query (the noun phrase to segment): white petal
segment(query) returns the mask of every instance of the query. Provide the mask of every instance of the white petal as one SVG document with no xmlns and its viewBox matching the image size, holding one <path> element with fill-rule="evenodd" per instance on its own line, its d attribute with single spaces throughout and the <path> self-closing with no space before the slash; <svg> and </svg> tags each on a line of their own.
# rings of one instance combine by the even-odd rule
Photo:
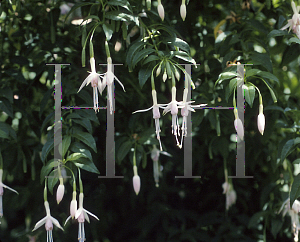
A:
<svg viewBox="0 0 300 242">
<path fill-rule="evenodd" d="M 66 220 L 64 224 L 64 227 L 69 220 L 70 220 L 71 216 L 69 216 Z"/>
<path fill-rule="evenodd" d="M 84 86 L 89 84 L 90 83 L 92 78 L 92 74 L 90 74 L 83 82 L 78 91 L 79 92 Z"/>
<path fill-rule="evenodd" d="M 92 216 L 98 220 L 100 219 L 97 217 L 97 216 L 90 212 L 84 209 L 85 212 L 87 213 L 91 216 Z"/>
<path fill-rule="evenodd" d="M 75 219 L 79 219 L 78 218 L 83 210 L 83 208 L 81 207 L 76 211 L 75 215 Z"/>
<path fill-rule="evenodd" d="M 119 83 L 123 89 L 124 92 L 126 92 L 123 85 L 115 75 L 114 76 Z"/>
<path fill-rule="evenodd" d="M 8 189 L 18 194 L 19 194 L 17 191 L 9 187 L 2 183 L 2 185 L 3 187 Z"/>
<path fill-rule="evenodd" d="M 50 217 L 50 218 L 54 225 L 55 225 L 59 228 L 63 230 L 64 230 L 59 223 L 58 220 L 51 216 Z"/>
<path fill-rule="evenodd" d="M 154 107 L 152 105 L 150 108 L 141 110 L 138 110 L 132 113 L 133 114 L 139 112 L 145 112 L 150 110 Z"/>
<path fill-rule="evenodd" d="M 47 216 L 45 217 L 36 223 L 36 224 L 33 230 L 32 231 L 32 232 L 39 228 L 40 227 L 44 224 L 45 224 L 46 220 L 47 220 Z"/>
<path fill-rule="evenodd" d="M 90 222 L 89 217 L 88 216 L 86 212 L 85 213 L 86 210 L 84 208 L 84 214 L 83 212 L 86 222 L 87 220 L 89 224 Z"/>
</svg>

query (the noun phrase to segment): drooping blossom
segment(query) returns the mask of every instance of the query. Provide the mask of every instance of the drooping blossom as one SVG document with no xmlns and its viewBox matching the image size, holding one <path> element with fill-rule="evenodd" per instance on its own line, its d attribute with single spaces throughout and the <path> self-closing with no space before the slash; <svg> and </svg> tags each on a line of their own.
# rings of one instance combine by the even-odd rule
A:
<svg viewBox="0 0 300 242">
<path fill-rule="evenodd" d="M 58 205 L 61 201 L 64 195 L 64 193 L 65 189 L 64 184 L 60 184 L 58 187 L 56 197 Z"/>
<path fill-rule="evenodd" d="M 239 117 L 238 116 L 237 108 L 234 108 L 234 116 L 235 114 L 234 126 L 238 135 L 241 140 L 243 140 L 244 136 L 244 129 L 243 124 Z"/>
<path fill-rule="evenodd" d="M 232 205 L 236 203 L 237 196 L 232 184 L 226 181 L 222 184 L 223 190 L 223 194 L 227 195 L 226 196 L 226 210 L 230 210 L 229 209 Z"/>
<path fill-rule="evenodd" d="M 180 14 L 183 21 L 185 21 L 186 15 L 186 7 L 185 0 L 182 0 L 182 3 L 180 9 Z"/>
<path fill-rule="evenodd" d="M 44 204 L 46 212 L 46 216 L 38 222 L 36 224 L 33 230 L 31 231 L 34 231 L 40 227 L 44 224 L 47 232 L 47 242 L 53 242 L 53 237 L 52 232 L 53 228 L 53 224 L 62 230 L 64 230 L 63 229 L 59 223 L 55 218 L 51 216 L 50 211 L 50 209 L 48 201 L 45 201 Z"/>
<path fill-rule="evenodd" d="M 79 207 L 75 214 L 75 220 L 76 218 L 79 224 L 78 235 L 78 240 L 79 242 L 83 242 L 86 240 L 85 237 L 84 223 L 86 219 L 89 223 L 90 221 L 88 215 L 92 216 L 98 220 L 100 219 L 95 215 L 83 208 L 83 202 L 84 194 L 81 192 L 79 195 Z M 71 214 L 67 219 L 65 223 L 66 224 L 69 220 L 70 219 L 73 212 L 73 208 L 72 208 L 71 209 Z M 72 206 L 72 204 L 71 202 L 71 208 Z"/>
<path fill-rule="evenodd" d="M 155 126 L 157 139 L 159 142 L 160 146 L 160 150 L 162 151 L 162 147 L 159 133 L 161 132 L 160 127 L 159 121 L 160 115 L 159 108 L 163 108 L 167 105 L 165 104 L 159 104 L 157 103 L 157 99 L 156 90 L 152 90 L 153 106 L 150 107 L 150 108 L 142 110 L 138 110 L 134 112 L 133 113 L 133 114 L 139 112 L 145 112 L 150 110 L 153 109 L 153 118 L 155 121 Z"/>
<path fill-rule="evenodd" d="M 288 20 L 288 24 L 286 25 L 282 28 L 280 29 L 283 30 L 289 28 L 289 32 L 292 28 L 293 33 L 295 33 L 300 40 L 300 13 L 299 15 L 300 6 L 296 6 L 293 0 L 291 3 L 291 4 L 293 11 L 293 16 L 292 18 Z"/>
<path fill-rule="evenodd" d="M 299 216 L 298 214 L 300 211 L 300 202 L 297 200 L 295 200 L 292 206 L 292 208 L 290 208 L 290 200 L 288 197 L 283 203 L 279 211 L 278 212 L 279 214 L 282 210 L 282 216 L 284 216 L 288 213 L 291 218 L 291 226 L 294 236 L 294 242 L 298 242 L 298 236 L 300 228 Z"/>
<path fill-rule="evenodd" d="M 113 58 L 109 57 L 107 59 L 107 72 L 104 74 L 103 79 L 102 85 L 100 89 L 100 93 L 102 94 L 102 93 L 106 86 L 107 86 L 107 94 L 110 105 L 110 114 L 112 114 L 113 110 L 113 84 L 114 79 L 116 79 L 123 89 L 124 93 L 125 91 L 123 84 L 120 81 L 114 74 L 112 71 L 112 59 Z"/>
<path fill-rule="evenodd" d="M 102 86 L 102 85 L 100 77 L 104 75 L 102 74 L 98 74 L 96 71 L 95 61 L 94 57 L 91 57 L 90 59 L 91 71 L 89 75 L 83 82 L 78 91 L 79 92 L 85 85 L 87 86 L 90 82 L 93 89 L 93 98 L 94 108 L 95 112 L 99 111 L 98 100 L 98 90 L 101 94 Z"/>
<path fill-rule="evenodd" d="M 4 189 L 2 188 L 6 188 L 18 194 L 18 192 L 17 191 L 2 183 L 3 169 L 0 169 L 0 217 L 4 216 L 3 215 L 3 197 Z"/>
<path fill-rule="evenodd" d="M 194 102 L 195 101 L 187 101 L 188 90 L 189 89 L 185 88 L 183 94 L 183 100 L 181 103 L 182 105 L 181 110 L 181 114 L 183 118 L 182 124 L 182 128 L 181 143 L 179 146 L 181 149 L 184 135 L 186 138 L 187 134 L 187 117 L 189 113 L 189 111 L 195 112 L 194 108 L 197 107 L 205 106 L 208 104 L 192 105 L 190 104 Z"/>
<path fill-rule="evenodd" d="M 140 178 L 137 172 L 137 166 L 133 166 L 134 175 L 133 178 L 133 187 L 136 194 L 137 196 L 140 190 L 141 183 Z"/>
<path fill-rule="evenodd" d="M 257 118 L 257 123 L 259 132 L 263 135 L 265 127 L 265 117 L 262 110 L 263 110 L 263 105 L 260 105 L 259 110 L 259 114 Z"/>
<path fill-rule="evenodd" d="M 176 88 L 174 85 L 172 88 L 172 100 L 164 109 L 163 114 L 165 115 L 166 113 L 171 112 L 172 118 L 172 124 L 171 126 L 172 130 L 172 134 L 174 134 L 178 146 L 180 146 L 178 141 L 177 134 L 178 136 L 180 135 L 179 130 L 179 126 L 177 114 L 178 114 L 178 108 L 179 108 L 183 107 L 181 102 L 176 101 Z"/>
</svg>

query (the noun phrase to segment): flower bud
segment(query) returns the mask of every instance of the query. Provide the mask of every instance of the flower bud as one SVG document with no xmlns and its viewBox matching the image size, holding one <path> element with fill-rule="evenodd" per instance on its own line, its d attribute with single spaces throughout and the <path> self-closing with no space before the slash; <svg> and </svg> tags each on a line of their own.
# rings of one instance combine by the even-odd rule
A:
<svg viewBox="0 0 300 242">
<path fill-rule="evenodd" d="M 161 66 L 160 64 L 156 71 L 156 77 L 160 74 L 161 70 Z"/>
<path fill-rule="evenodd" d="M 164 20 L 164 8 L 162 4 L 160 2 L 157 7 L 158 13 L 160 17 L 162 20 L 163 22 Z"/>
<path fill-rule="evenodd" d="M 167 78 L 167 73 L 165 68 L 163 76 L 163 81 L 165 82 Z"/>
<path fill-rule="evenodd" d="M 140 177 L 137 175 L 136 174 L 133 178 L 133 184 L 134 190 L 136 194 L 137 196 L 140 190 Z"/>
<path fill-rule="evenodd" d="M 146 0 L 147 11 L 148 9 L 150 12 L 151 8 L 151 0 Z"/>
<path fill-rule="evenodd" d="M 175 70 L 175 76 L 178 81 L 180 80 L 180 74 L 177 69 L 176 67 Z"/>
<path fill-rule="evenodd" d="M 77 210 L 77 206 L 76 195 L 76 191 L 73 191 L 73 198 L 70 204 L 70 214 L 73 219 L 75 216 L 75 214 Z"/>
<path fill-rule="evenodd" d="M 63 199 L 64 193 L 65 188 L 63 184 L 60 184 L 58 187 L 56 197 L 56 198 L 58 205 L 62 199 Z"/>
<path fill-rule="evenodd" d="M 263 113 L 260 113 L 257 118 L 257 123 L 259 132 L 263 135 L 265 126 L 265 117 Z"/>
<path fill-rule="evenodd" d="M 237 120 L 236 118 L 234 122 L 234 126 L 235 128 L 237 133 L 241 140 L 243 140 L 244 134 L 244 130 L 242 122 L 239 118 Z"/>
<path fill-rule="evenodd" d="M 183 20 L 184 21 L 185 21 L 186 15 L 186 5 L 184 4 L 182 4 L 180 8 L 180 13 L 181 17 Z"/>
</svg>

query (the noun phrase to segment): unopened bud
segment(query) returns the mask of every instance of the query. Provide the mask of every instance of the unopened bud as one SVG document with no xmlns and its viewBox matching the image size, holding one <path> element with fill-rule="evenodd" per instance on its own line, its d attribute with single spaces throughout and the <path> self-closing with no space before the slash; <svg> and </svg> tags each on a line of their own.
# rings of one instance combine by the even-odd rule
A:
<svg viewBox="0 0 300 242">
<path fill-rule="evenodd" d="M 164 20 L 164 14 L 165 16 L 164 12 L 164 8 L 162 4 L 160 2 L 157 7 L 158 11 L 158 13 L 159 15 L 162 20 L 163 22 Z"/>
<path fill-rule="evenodd" d="M 160 75 L 161 70 L 161 66 L 160 64 L 156 71 L 156 78 L 159 74 Z"/>
<path fill-rule="evenodd" d="M 176 67 L 175 70 L 175 76 L 178 81 L 180 80 L 180 74 L 177 69 Z"/>
<path fill-rule="evenodd" d="M 163 76 L 163 81 L 165 82 L 167 78 L 167 73 L 165 68 Z"/>
<path fill-rule="evenodd" d="M 146 0 L 147 11 L 148 9 L 150 12 L 151 8 L 151 0 Z"/>
<path fill-rule="evenodd" d="M 242 121 L 238 118 L 239 119 L 235 119 L 234 122 L 234 126 L 238 135 L 239 136 L 241 140 L 243 140 L 244 134 L 244 130 Z"/>
<path fill-rule="evenodd" d="M 140 190 L 140 184 L 141 186 L 140 177 L 137 175 L 136 174 L 133 178 L 133 184 L 134 190 L 136 194 L 137 196 Z"/>
<path fill-rule="evenodd" d="M 257 123 L 259 132 L 263 135 L 265 126 L 265 117 L 263 113 L 260 113 L 257 118 Z"/>
<path fill-rule="evenodd" d="M 57 203 L 59 204 L 63 198 L 64 194 L 64 192 L 65 188 L 63 184 L 60 184 L 58 187 L 56 197 Z"/>
<path fill-rule="evenodd" d="M 181 17 L 183 20 L 184 21 L 185 21 L 186 15 L 186 5 L 184 4 L 182 4 L 180 8 L 180 13 Z"/>
</svg>

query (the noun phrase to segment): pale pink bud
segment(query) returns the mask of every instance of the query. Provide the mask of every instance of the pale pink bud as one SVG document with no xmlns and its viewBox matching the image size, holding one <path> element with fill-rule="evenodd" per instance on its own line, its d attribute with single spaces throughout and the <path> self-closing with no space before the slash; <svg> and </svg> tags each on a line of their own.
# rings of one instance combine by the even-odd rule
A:
<svg viewBox="0 0 300 242">
<path fill-rule="evenodd" d="M 58 187 L 56 197 L 56 198 L 58 205 L 63 198 L 64 194 L 64 189 L 65 189 L 63 184 L 60 184 Z"/>
<path fill-rule="evenodd" d="M 164 20 L 164 8 L 162 4 L 160 2 L 160 5 L 159 3 L 157 7 L 159 15 L 163 22 Z"/>
<path fill-rule="evenodd" d="M 156 71 L 156 76 L 158 76 L 160 74 L 161 70 L 161 66 L 160 64 Z"/>
<path fill-rule="evenodd" d="M 180 14 L 183 20 L 184 21 L 185 21 L 186 15 L 186 5 L 184 4 L 182 4 L 180 8 Z"/>
<path fill-rule="evenodd" d="M 232 205 L 236 203 L 236 200 L 237 198 L 235 190 L 232 189 L 232 190 L 227 193 L 226 196 L 226 209 L 228 210 Z"/>
<path fill-rule="evenodd" d="M 300 202 L 297 200 L 295 200 L 292 206 L 292 209 L 297 213 L 299 213 L 300 211 Z"/>
<path fill-rule="evenodd" d="M 237 120 L 236 118 L 234 122 L 234 126 L 235 128 L 237 133 L 241 140 L 243 140 L 244 134 L 244 130 L 242 122 L 239 118 Z"/>
<path fill-rule="evenodd" d="M 180 80 L 180 75 L 177 69 L 175 67 L 175 76 L 178 81 Z"/>
<path fill-rule="evenodd" d="M 77 210 L 77 201 L 76 200 L 72 200 L 70 206 L 70 214 L 73 219 Z"/>
<path fill-rule="evenodd" d="M 167 75 L 166 68 L 163 75 L 163 81 L 165 82 L 167 78 Z"/>
<path fill-rule="evenodd" d="M 140 190 L 140 184 L 141 186 L 140 177 L 138 175 L 134 175 L 133 180 L 133 184 L 134 190 L 136 194 L 137 196 Z"/>
<path fill-rule="evenodd" d="M 229 189 L 230 184 L 228 182 L 224 182 L 222 185 L 223 190 L 223 194 L 227 193 L 227 192 Z"/>
<path fill-rule="evenodd" d="M 265 117 L 263 113 L 260 113 L 257 118 L 257 123 L 259 132 L 263 135 L 265 126 Z"/>
</svg>

